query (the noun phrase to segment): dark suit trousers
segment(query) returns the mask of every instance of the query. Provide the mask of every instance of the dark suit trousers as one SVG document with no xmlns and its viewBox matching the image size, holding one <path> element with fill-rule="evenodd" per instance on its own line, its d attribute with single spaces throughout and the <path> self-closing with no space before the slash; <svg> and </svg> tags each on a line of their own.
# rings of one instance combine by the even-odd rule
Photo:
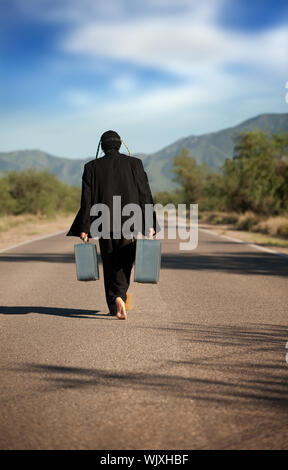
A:
<svg viewBox="0 0 288 470">
<path fill-rule="evenodd" d="M 103 263 L 104 283 L 107 305 L 111 311 L 115 305 L 115 301 L 116 297 L 121 297 L 125 302 L 127 298 L 126 294 L 129 287 L 131 272 L 135 260 L 136 240 L 128 240 L 123 237 L 120 239 L 115 239 L 111 238 L 107 239 L 100 238 L 99 243 L 102 261 Z"/>
</svg>

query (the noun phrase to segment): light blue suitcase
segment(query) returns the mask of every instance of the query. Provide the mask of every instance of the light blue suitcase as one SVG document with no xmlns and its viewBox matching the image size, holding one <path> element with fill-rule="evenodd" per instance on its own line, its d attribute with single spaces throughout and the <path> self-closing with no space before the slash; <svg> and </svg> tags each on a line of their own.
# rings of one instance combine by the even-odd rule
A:
<svg viewBox="0 0 288 470">
<path fill-rule="evenodd" d="M 161 256 L 161 243 L 159 240 L 147 239 L 137 239 L 136 244 L 136 255 L 135 259 L 134 280 L 135 282 L 144 283 L 158 283 L 160 274 Z"/>
<path fill-rule="evenodd" d="M 99 278 L 98 260 L 97 251 L 96 245 L 88 242 L 83 243 L 74 245 L 74 249 L 76 266 L 77 279 L 80 281 L 85 281 L 98 280 Z"/>
</svg>

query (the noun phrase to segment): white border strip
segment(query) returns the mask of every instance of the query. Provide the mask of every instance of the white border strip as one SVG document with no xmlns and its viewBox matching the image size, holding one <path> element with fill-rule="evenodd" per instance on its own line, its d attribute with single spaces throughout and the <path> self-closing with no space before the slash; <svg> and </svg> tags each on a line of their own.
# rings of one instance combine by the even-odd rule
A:
<svg viewBox="0 0 288 470">
<path fill-rule="evenodd" d="M 248 243 L 242 240 L 232 237 L 220 234 L 210 230 L 201 228 L 198 228 L 199 231 L 205 232 L 212 235 L 227 239 L 234 242 L 243 244 L 250 247 L 254 248 L 258 250 L 266 252 L 280 256 L 287 258 L 288 258 L 288 255 L 284 253 L 281 253 L 277 251 L 251 243 Z"/>
<path fill-rule="evenodd" d="M 18 247 L 24 245 L 48 238 L 58 235 L 59 235 L 67 231 L 68 230 L 61 230 L 63 231 L 55 232 L 51 234 L 36 238 L 25 241 L 15 245 L 9 247 L 4 249 L 0 250 L 0 253 L 6 252 L 7 251 Z"/>
</svg>

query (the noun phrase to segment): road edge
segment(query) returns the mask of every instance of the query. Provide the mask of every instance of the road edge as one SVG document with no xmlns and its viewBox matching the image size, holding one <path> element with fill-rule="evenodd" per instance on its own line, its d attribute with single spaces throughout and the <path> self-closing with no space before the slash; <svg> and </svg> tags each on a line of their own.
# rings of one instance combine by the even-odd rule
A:
<svg viewBox="0 0 288 470">
<path fill-rule="evenodd" d="M 288 255 L 284 253 L 279 252 L 253 243 L 246 242 L 237 238 L 217 233 L 217 232 L 212 230 L 201 228 L 198 227 L 198 230 L 204 232 L 204 233 L 208 233 L 215 236 L 230 240 L 236 243 L 240 243 L 245 245 L 267 253 L 274 254 L 288 259 Z"/>
<path fill-rule="evenodd" d="M 0 250 L 0 253 L 6 252 L 7 251 L 18 247 L 24 245 L 35 242 L 36 241 L 43 240 L 43 239 L 59 235 L 68 231 L 67 230 L 66 228 L 65 230 L 63 230 L 39 237 L 24 241 L 20 243 Z"/>
</svg>

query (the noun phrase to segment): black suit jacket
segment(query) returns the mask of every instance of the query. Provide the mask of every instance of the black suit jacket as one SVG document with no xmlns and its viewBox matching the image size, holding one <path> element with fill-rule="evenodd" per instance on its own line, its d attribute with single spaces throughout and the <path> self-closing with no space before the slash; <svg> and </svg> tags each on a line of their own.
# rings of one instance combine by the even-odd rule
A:
<svg viewBox="0 0 288 470">
<path fill-rule="evenodd" d="M 91 238 L 90 225 L 98 216 L 90 216 L 90 209 L 95 204 L 102 203 L 108 205 L 110 212 L 110 222 L 111 232 L 113 232 L 113 196 L 121 196 L 121 209 L 125 204 L 134 203 L 140 206 L 142 213 L 142 233 L 146 235 L 150 227 L 145 227 L 144 218 L 145 204 L 154 204 L 147 176 L 144 170 L 142 160 L 119 153 L 116 149 L 109 150 L 102 158 L 92 160 L 85 164 L 82 179 L 82 183 L 81 206 L 70 229 L 66 235 L 80 237 L 81 232 L 88 233 L 88 237 Z M 156 233 L 160 230 L 154 209 L 152 210 L 153 227 Z M 121 225 L 129 218 L 121 215 Z"/>
</svg>

